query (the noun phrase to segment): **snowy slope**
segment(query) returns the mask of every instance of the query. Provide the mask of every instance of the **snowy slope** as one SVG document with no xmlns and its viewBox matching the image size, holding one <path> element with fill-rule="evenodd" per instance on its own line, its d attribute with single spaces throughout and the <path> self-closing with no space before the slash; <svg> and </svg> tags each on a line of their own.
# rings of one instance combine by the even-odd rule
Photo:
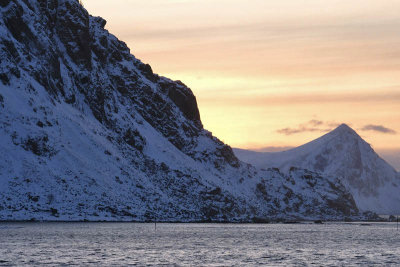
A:
<svg viewBox="0 0 400 267">
<path fill-rule="evenodd" d="M 270 153 L 263 153 L 236 149 L 235 154 L 242 160 L 260 168 L 277 167 L 283 172 L 287 172 L 292 166 L 307 169 L 330 176 L 340 177 L 342 181 L 352 194 L 358 206 L 361 210 L 371 210 L 378 213 L 385 214 L 400 214 L 400 176 L 393 168 L 376 154 L 369 144 L 364 141 L 356 132 L 344 124 L 331 132 L 311 142 L 296 148 L 287 151 Z"/>
<path fill-rule="evenodd" d="M 230 148 L 203 128 L 195 97 L 190 89 L 180 82 L 161 77 L 153 73 L 150 66 L 135 58 L 126 45 L 104 29 L 106 20 L 90 16 L 77 0 L 1 0 L 0 6 L 0 220 L 124 220 L 146 221 L 150 220 L 169 221 L 251 221 L 257 218 L 320 218 L 324 219 L 363 218 L 368 215 L 360 215 L 351 195 L 337 177 L 325 176 L 299 169 L 293 169 L 286 174 L 273 170 L 259 170 L 238 160 Z"/>
</svg>

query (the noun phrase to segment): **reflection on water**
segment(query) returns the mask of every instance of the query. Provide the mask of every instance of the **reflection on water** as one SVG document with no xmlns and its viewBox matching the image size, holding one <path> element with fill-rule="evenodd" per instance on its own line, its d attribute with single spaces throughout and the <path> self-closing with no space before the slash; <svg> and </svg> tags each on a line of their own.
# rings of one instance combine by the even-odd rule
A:
<svg viewBox="0 0 400 267">
<path fill-rule="evenodd" d="M 331 223 L 319 225 L 311 224 L 267 224 L 263 225 L 245 224 L 157 224 L 157 232 L 153 224 L 119 223 L 0 223 L 0 265 L 40 265 L 44 264 L 55 265 L 61 264 L 72 265 L 146 265 L 207 265 L 212 266 L 268 264 L 276 266 L 297 265 L 371 265 L 375 264 L 386 265 L 400 264 L 400 231 L 396 231 L 396 223 L 379 223 L 359 224 Z"/>
</svg>

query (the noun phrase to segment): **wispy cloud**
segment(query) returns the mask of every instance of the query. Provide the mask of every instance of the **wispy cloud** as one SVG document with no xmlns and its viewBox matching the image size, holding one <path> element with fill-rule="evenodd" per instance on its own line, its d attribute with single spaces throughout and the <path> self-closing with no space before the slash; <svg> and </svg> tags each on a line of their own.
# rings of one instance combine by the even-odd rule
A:
<svg viewBox="0 0 400 267">
<path fill-rule="evenodd" d="M 377 125 L 369 124 L 370 125 L 365 125 L 362 129 L 361 127 L 361 131 L 371 131 L 378 132 L 386 134 L 396 134 L 398 133 L 394 130 L 381 125 Z"/>
<path fill-rule="evenodd" d="M 278 133 L 286 135 L 290 135 L 308 132 L 327 132 L 340 125 L 340 123 L 332 122 L 325 122 L 320 120 L 316 120 L 314 119 L 305 123 L 297 125 L 296 127 L 289 127 L 277 130 L 277 134 Z"/>
<path fill-rule="evenodd" d="M 315 120 L 310 120 L 309 123 L 310 124 L 314 126 L 318 126 L 323 124 L 325 122 L 318 120 L 317 120 L 313 119 Z"/>
<path fill-rule="evenodd" d="M 297 128 L 285 128 L 277 130 L 277 132 L 281 134 L 290 135 L 306 132 L 318 132 L 322 130 L 318 128 L 308 127 L 301 126 Z"/>
<path fill-rule="evenodd" d="M 259 152 L 279 152 L 289 150 L 295 148 L 294 146 L 267 146 L 265 147 L 257 148 L 251 149 L 251 150 Z"/>
</svg>

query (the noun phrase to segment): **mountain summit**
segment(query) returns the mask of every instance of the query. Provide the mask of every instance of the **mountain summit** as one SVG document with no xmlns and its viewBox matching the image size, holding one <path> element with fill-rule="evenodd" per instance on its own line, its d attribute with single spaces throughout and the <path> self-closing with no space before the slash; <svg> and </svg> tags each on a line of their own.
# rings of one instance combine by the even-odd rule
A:
<svg viewBox="0 0 400 267">
<path fill-rule="evenodd" d="M 294 167 L 308 169 L 325 175 L 338 176 L 353 195 L 358 207 L 362 210 L 371 210 L 383 214 L 400 214 L 400 178 L 395 169 L 377 155 L 370 145 L 366 142 L 352 129 L 347 124 L 342 124 L 331 132 L 311 142 L 296 148 L 287 151 L 271 153 L 264 153 L 241 150 L 235 150 L 235 154 L 242 160 L 261 168 L 275 167 L 285 172 Z"/>
</svg>

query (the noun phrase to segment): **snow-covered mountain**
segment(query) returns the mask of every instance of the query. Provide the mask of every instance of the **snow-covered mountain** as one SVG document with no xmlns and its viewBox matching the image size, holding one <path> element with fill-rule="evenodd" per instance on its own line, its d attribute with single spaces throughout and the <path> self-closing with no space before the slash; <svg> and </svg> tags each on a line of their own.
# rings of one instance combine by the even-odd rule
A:
<svg viewBox="0 0 400 267">
<path fill-rule="evenodd" d="M 324 176 L 305 170 L 293 169 L 285 175 L 274 169 L 259 170 L 238 160 L 231 149 L 203 128 L 195 96 L 181 81 L 172 81 L 153 73 L 151 67 L 134 57 L 126 45 L 104 29 L 106 20 L 90 16 L 77 0 L 1 0 L 0 8 L 0 220 L 127 220 L 198 221 L 202 220 L 223 221 L 250 221 L 259 219 L 302 218 L 342 219 L 346 217 L 362 218 L 351 195 L 337 177 Z"/>
<path fill-rule="evenodd" d="M 257 152 L 238 149 L 235 149 L 235 153 L 239 159 L 252 164 L 260 168 L 267 168 L 274 167 L 279 168 L 282 172 L 286 172 L 292 167 L 302 168 L 314 171 L 329 176 L 339 177 L 346 187 L 352 194 L 358 207 L 362 210 L 370 210 L 382 214 L 400 214 L 400 175 L 386 162 L 377 155 L 368 143 L 363 140 L 355 131 L 345 124 L 343 124 L 331 132 L 311 142 L 296 148 L 287 151 L 270 153 L 266 152 Z"/>
</svg>

